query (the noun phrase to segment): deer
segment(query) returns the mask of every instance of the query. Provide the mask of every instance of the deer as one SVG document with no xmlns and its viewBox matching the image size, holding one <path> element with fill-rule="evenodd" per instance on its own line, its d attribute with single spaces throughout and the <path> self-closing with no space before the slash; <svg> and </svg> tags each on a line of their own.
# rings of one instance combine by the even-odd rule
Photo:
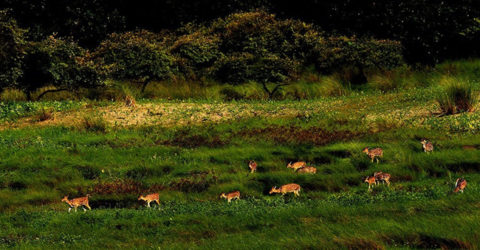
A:
<svg viewBox="0 0 480 250">
<path fill-rule="evenodd" d="M 129 95 L 128 94 L 125 98 L 125 105 L 128 107 L 135 108 L 136 106 L 136 102 L 133 96 Z"/>
<path fill-rule="evenodd" d="M 65 202 L 70 206 L 68 210 L 69 214 L 72 208 L 74 208 L 74 211 L 77 212 L 77 209 L 80 205 L 84 210 L 85 213 L 87 207 L 90 211 L 91 209 L 91 207 L 89 205 L 89 199 L 90 195 L 88 194 L 84 197 L 75 198 L 70 200 L 69 201 L 68 196 L 64 196 L 64 198 L 60 201 Z"/>
<path fill-rule="evenodd" d="M 376 185 L 376 178 L 373 176 L 367 176 L 365 180 L 363 181 L 367 183 L 368 183 L 368 188 L 369 192 L 371 190 L 371 186 L 374 185 Z"/>
<path fill-rule="evenodd" d="M 249 160 L 249 166 L 248 164 L 250 171 L 250 173 L 252 173 L 256 172 L 257 168 L 257 163 L 255 161 L 251 160 L 250 162 Z"/>
<path fill-rule="evenodd" d="M 374 175 L 376 184 L 378 184 L 378 182 L 387 183 L 388 187 L 390 185 L 390 181 L 389 181 L 391 176 L 389 175 L 391 174 L 380 172 L 375 172 Z"/>
<path fill-rule="evenodd" d="M 315 167 L 307 166 L 306 167 L 302 167 L 297 169 L 296 172 L 299 173 L 307 173 L 316 174 L 317 170 Z"/>
<path fill-rule="evenodd" d="M 463 193 L 464 190 L 467 185 L 467 181 L 463 178 L 458 178 L 456 181 L 454 192 L 455 193 L 457 193 L 459 191 Z"/>
<path fill-rule="evenodd" d="M 373 162 L 376 157 L 377 165 L 379 162 L 379 158 L 383 157 L 383 150 L 380 148 L 376 148 L 370 149 L 368 147 L 364 148 L 363 151 L 361 151 L 368 155 L 369 158 L 371 158 L 371 162 Z"/>
<path fill-rule="evenodd" d="M 291 162 L 287 164 L 287 168 L 291 168 L 295 170 L 293 171 L 295 171 L 300 168 L 305 167 L 306 167 L 306 162 L 302 161 L 297 162 L 293 163 Z"/>
<path fill-rule="evenodd" d="M 153 201 L 154 201 L 160 206 L 159 198 L 159 194 L 157 193 L 151 193 L 153 194 L 144 195 L 146 196 L 140 195 L 138 199 L 138 200 L 142 200 L 147 202 L 146 207 L 150 207 L 150 203 Z"/>
<path fill-rule="evenodd" d="M 240 198 L 240 192 L 238 191 L 233 191 L 235 192 L 231 192 L 227 194 L 223 193 L 220 196 L 220 198 L 224 198 L 227 199 L 228 203 L 229 203 L 234 199 L 239 200 Z"/>
<path fill-rule="evenodd" d="M 269 192 L 269 194 L 276 193 L 281 193 L 282 195 L 283 196 L 288 193 L 294 193 L 295 196 L 299 196 L 299 193 L 301 189 L 300 185 L 293 183 L 289 184 L 287 184 L 282 186 L 279 188 L 278 189 L 275 185 Z"/>
<path fill-rule="evenodd" d="M 433 152 L 434 148 L 432 143 L 424 139 L 424 140 L 421 141 L 421 142 L 424 152 L 429 153 L 429 152 Z"/>
</svg>

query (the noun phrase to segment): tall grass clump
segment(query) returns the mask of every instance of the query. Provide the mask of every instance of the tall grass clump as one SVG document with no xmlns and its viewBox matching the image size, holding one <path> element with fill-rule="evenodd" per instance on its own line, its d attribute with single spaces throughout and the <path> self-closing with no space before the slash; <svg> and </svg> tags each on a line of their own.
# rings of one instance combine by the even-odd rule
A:
<svg viewBox="0 0 480 250">
<path fill-rule="evenodd" d="M 106 133 L 107 131 L 107 123 L 103 117 L 99 116 L 89 115 L 85 115 L 82 119 L 78 126 L 79 129 L 82 130 L 89 132 Z"/>
<path fill-rule="evenodd" d="M 444 88 L 437 98 L 437 102 L 439 103 L 442 113 L 447 115 L 473 111 L 475 105 L 478 101 L 478 93 L 475 91 L 472 83 L 468 81 L 457 78 L 443 78 L 442 81 L 442 85 L 444 85 Z"/>
</svg>

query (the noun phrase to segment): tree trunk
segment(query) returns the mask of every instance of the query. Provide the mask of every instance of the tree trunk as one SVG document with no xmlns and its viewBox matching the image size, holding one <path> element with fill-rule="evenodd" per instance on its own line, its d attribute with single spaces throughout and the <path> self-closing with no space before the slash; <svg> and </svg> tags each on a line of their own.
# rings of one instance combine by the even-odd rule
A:
<svg viewBox="0 0 480 250">
<path fill-rule="evenodd" d="M 149 84 L 151 80 L 149 79 L 148 79 L 144 81 L 142 86 L 141 93 L 144 93 L 145 90 L 147 85 Z"/>
<path fill-rule="evenodd" d="M 54 89 L 50 90 L 47 90 L 42 93 L 37 97 L 37 101 L 39 101 L 45 94 L 50 93 L 58 92 L 62 91 L 66 91 L 69 89 Z M 28 99 L 28 94 L 27 97 Z M 29 91 L 28 93 L 30 93 Z"/>
<path fill-rule="evenodd" d="M 278 84 L 274 89 L 270 91 L 268 88 L 266 83 L 264 82 L 262 82 L 262 85 L 265 92 L 269 95 L 269 99 L 273 99 L 275 93 L 282 87 L 288 85 L 287 83 L 282 84 Z"/>
</svg>

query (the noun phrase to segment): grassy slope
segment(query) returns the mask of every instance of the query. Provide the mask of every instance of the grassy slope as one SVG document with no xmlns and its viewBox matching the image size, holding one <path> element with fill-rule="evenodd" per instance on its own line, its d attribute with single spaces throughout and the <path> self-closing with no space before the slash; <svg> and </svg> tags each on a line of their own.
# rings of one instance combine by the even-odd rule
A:
<svg viewBox="0 0 480 250">
<path fill-rule="evenodd" d="M 0 246 L 43 247 L 49 246 L 96 247 L 190 247 L 215 248 L 342 247 L 461 247 L 478 246 L 479 208 L 480 155 L 477 150 L 463 150 L 462 145 L 480 146 L 478 112 L 438 118 L 438 105 L 433 101 L 437 90 L 432 88 L 387 93 L 358 93 L 345 97 L 296 102 L 252 102 L 230 103 L 195 102 L 191 103 L 158 101 L 141 104 L 131 111 L 114 104 L 90 105 L 84 109 L 81 104 L 56 108 L 55 119 L 36 123 L 35 114 L 25 113 L 25 118 L 9 119 L 0 134 L 0 209 L 5 211 L 0 218 Z M 90 192 L 93 211 L 87 213 L 66 214 L 66 205 L 59 202 L 63 195 L 79 196 Z M 392 184 L 390 188 L 380 186 L 368 194 L 363 178 L 379 170 L 392 174 Z M 303 186 L 301 198 L 267 196 L 269 187 L 294 182 Z M 137 194 L 160 190 L 162 210 L 145 210 L 136 199 Z M 298 175 L 285 168 L 287 161 L 302 159 L 318 168 L 318 175 Z M 106 119 L 106 133 L 84 131 L 81 126 L 85 113 Z M 382 146 L 386 154 L 380 164 L 371 164 L 361 150 L 365 146 Z M 220 192 L 240 190 L 244 199 L 232 205 L 218 199 Z M 455 178 L 464 176 L 469 182 L 466 193 L 458 195 L 451 195 Z M 436 145 L 436 152 L 429 154 L 422 153 L 420 138 L 429 138 Z M 259 173 L 248 175 L 247 161 L 254 158 L 259 164 Z"/>
</svg>

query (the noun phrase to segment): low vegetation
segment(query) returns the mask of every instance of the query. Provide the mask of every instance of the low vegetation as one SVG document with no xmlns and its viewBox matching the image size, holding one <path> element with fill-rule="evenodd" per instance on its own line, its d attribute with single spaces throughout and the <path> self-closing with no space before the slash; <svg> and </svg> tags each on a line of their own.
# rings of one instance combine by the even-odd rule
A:
<svg viewBox="0 0 480 250">
<path fill-rule="evenodd" d="M 26 102 L 3 104 L 0 137 L 0 208 L 3 212 L 1 218 L 0 246 L 5 247 L 118 247 L 219 248 L 257 242 L 263 247 L 308 247 L 385 248 L 392 247 L 467 248 L 479 245 L 474 228 L 478 227 L 479 212 L 477 208 L 479 174 L 480 120 L 476 111 L 443 116 L 437 98 L 444 90 L 442 86 L 430 85 L 422 88 L 404 88 L 389 92 L 352 90 L 346 95 L 298 101 L 269 101 L 239 100 L 228 102 L 213 100 L 138 100 L 135 107 L 127 107 L 124 100 L 117 102 Z M 92 211 L 67 214 L 68 205 L 60 201 L 63 196 L 82 197 L 90 193 L 89 201 Z M 302 187 L 298 197 L 292 194 L 274 196 L 268 194 L 270 189 L 294 182 Z M 390 173 L 389 184 L 373 185 L 370 192 L 364 180 L 376 172 Z M 304 173 L 287 168 L 287 163 L 301 161 L 316 168 L 316 173 Z M 366 147 L 383 149 L 383 156 L 377 164 L 361 151 Z M 159 192 L 160 206 L 152 204 L 149 210 L 138 197 Z M 463 193 L 453 193 L 455 182 L 461 176 L 469 182 Z M 240 190 L 240 200 L 224 201 L 219 195 Z M 433 144 L 436 150 L 425 154 L 421 142 L 424 138 Z M 249 163 L 253 159 L 257 164 L 255 173 L 250 173 Z M 52 113 L 53 119 L 39 119 L 47 111 Z M 467 81 L 475 93 L 479 83 Z M 457 231 L 445 230 L 461 223 Z"/>
</svg>

